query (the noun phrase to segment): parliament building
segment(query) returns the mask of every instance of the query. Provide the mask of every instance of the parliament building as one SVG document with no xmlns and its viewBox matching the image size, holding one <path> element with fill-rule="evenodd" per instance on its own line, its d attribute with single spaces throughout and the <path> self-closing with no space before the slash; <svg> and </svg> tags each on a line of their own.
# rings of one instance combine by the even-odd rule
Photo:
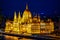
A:
<svg viewBox="0 0 60 40">
<path fill-rule="evenodd" d="M 28 8 L 28 5 L 26 5 L 26 8 L 23 13 L 22 18 L 20 12 L 19 12 L 17 16 L 15 11 L 14 13 L 14 17 L 13 21 L 9 20 L 6 21 L 6 25 L 5 30 L 6 33 L 19 34 L 29 35 L 36 34 L 46 33 L 50 33 L 54 31 L 54 22 L 50 19 L 46 20 L 49 22 L 44 22 L 44 20 L 41 20 L 40 16 L 37 14 L 33 17 L 31 13 Z"/>
</svg>

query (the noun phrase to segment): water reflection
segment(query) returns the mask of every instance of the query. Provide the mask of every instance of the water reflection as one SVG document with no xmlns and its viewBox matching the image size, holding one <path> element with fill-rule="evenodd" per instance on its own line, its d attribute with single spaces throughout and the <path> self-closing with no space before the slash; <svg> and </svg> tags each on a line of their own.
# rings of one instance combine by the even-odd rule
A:
<svg viewBox="0 0 60 40">
<path fill-rule="evenodd" d="M 35 39 L 31 39 L 23 38 L 12 36 L 5 36 L 5 40 L 33 40 Z"/>
</svg>

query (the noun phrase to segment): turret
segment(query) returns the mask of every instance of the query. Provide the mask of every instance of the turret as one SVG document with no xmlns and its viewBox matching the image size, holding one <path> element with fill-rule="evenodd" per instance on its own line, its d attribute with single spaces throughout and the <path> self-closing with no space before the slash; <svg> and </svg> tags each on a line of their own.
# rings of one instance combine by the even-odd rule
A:
<svg viewBox="0 0 60 40">
<path fill-rule="evenodd" d="M 21 16 L 19 11 L 18 16 L 18 23 L 22 22 L 21 21 Z"/>
<path fill-rule="evenodd" d="M 17 20 L 16 12 L 14 12 L 14 22 L 18 21 Z"/>
</svg>

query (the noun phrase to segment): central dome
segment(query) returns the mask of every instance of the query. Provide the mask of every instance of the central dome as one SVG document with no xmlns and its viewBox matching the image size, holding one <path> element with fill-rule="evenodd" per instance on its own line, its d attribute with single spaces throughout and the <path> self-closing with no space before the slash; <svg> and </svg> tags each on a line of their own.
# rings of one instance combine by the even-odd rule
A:
<svg viewBox="0 0 60 40">
<path fill-rule="evenodd" d="M 23 13 L 23 18 L 27 18 L 31 17 L 31 13 L 28 8 L 28 5 L 26 5 L 26 8 Z"/>
</svg>

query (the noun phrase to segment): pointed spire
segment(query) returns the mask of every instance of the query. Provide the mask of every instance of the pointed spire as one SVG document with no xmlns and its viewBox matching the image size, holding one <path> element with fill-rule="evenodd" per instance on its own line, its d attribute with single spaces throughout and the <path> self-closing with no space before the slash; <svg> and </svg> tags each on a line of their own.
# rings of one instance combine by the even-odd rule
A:
<svg viewBox="0 0 60 40">
<path fill-rule="evenodd" d="M 38 16 L 36 12 L 35 18 L 36 17 Z"/>
<path fill-rule="evenodd" d="M 18 19 L 20 19 L 21 18 L 20 11 L 18 14 Z"/>
<path fill-rule="evenodd" d="M 18 14 L 18 22 L 20 23 L 21 18 L 20 11 Z"/>
<path fill-rule="evenodd" d="M 14 12 L 14 19 L 16 19 L 16 12 Z"/>
<path fill-rule="evenodd" d="M 17 19 L 16 12 L 14 12 L 14 21 L 18 20 Z"/>
<path fill-rule="evenodd" d="M 28 4 L 26 4 L 26 9 L 28 9 Z"/>
</svg>

